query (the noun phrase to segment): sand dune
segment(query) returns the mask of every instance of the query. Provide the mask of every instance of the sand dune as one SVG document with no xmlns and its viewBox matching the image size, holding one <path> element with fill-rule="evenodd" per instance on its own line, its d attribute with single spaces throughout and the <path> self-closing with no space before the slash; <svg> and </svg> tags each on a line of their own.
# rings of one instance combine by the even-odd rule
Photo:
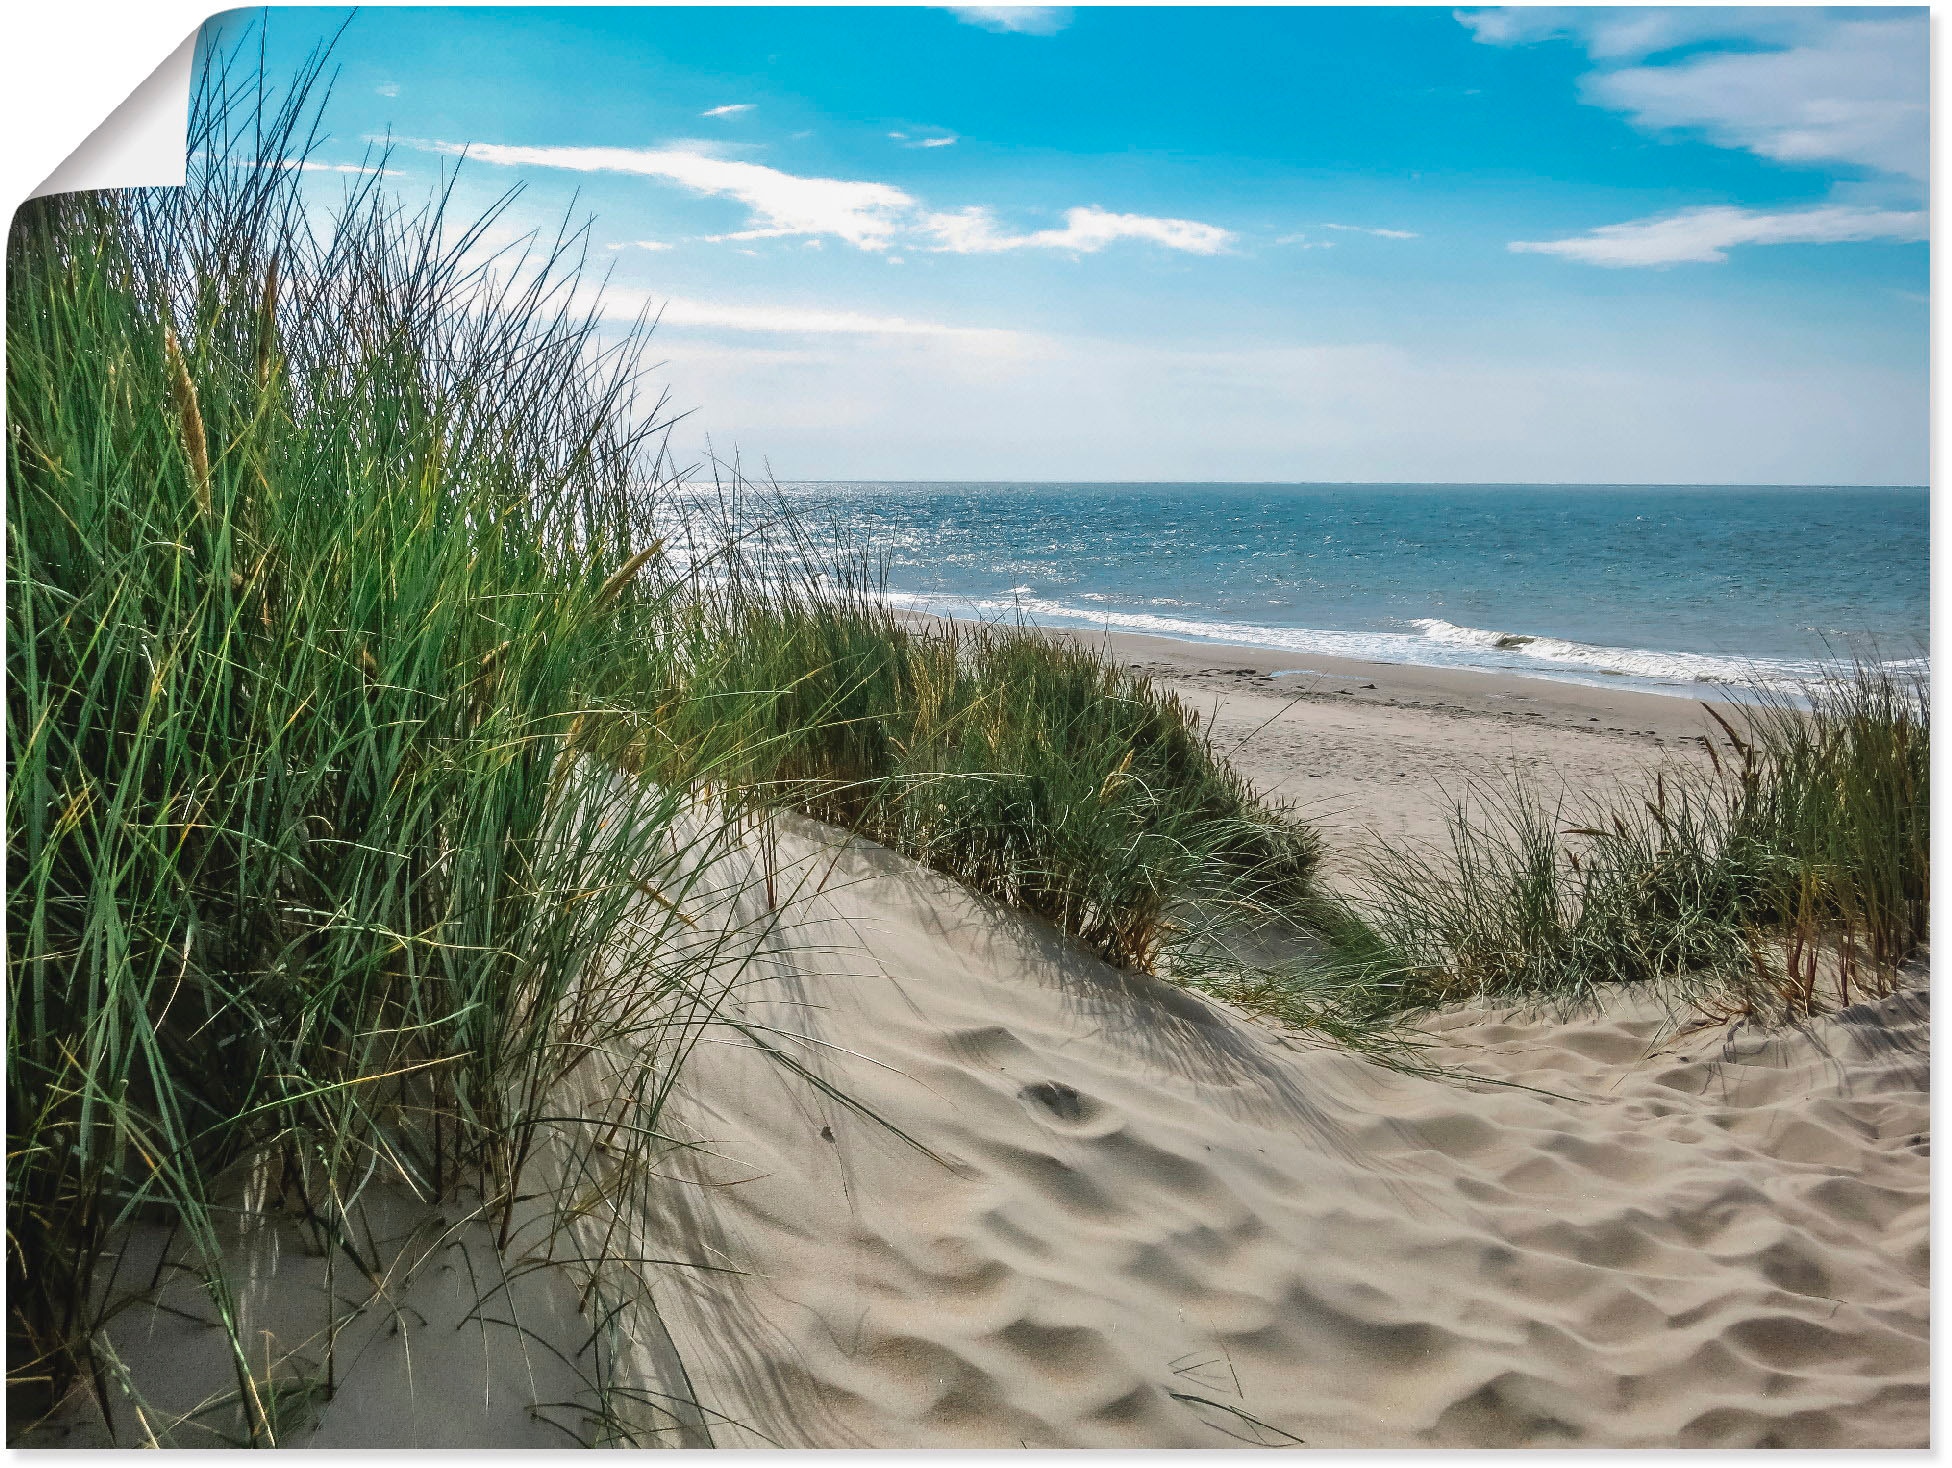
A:
<svg viewBox="0 0 1952 1468">
<path fill-rule="evenodd" d="M 397 1186 L 371 1186 L 356 1211 L 351 1249 L 327 1250 L 263 1174 L 247 1181 L 238 1211 L 220 1210 L 221 1240 L 238 1334 L 254 1374 L 255 1418 L 269 1422 L 277 1445 L 326 1448 L 561 1448 L 584 1435 L 589 1324 L 580 1316 L 578 1285 L 566 1269 L 532 1267 L 549 1248 L 551 1210 L 531 1202 L 503 1252 L 495 1230 L 467 1196 L 429 1207 Z M 177 1447 L 199 1449 L 244 1445 L 251 1437 L 230 1342 L 211 1294 L 189 1271 L 171 1267 L 188 1255 L 182 1239 L 157 1227 L 128 1230 L 110 1288 L 118 1292 L 156 1287 L 151 1301 L 117 1313 L 105 1331 L 113 1423 L 105 1423 L 90 1393 L 77 1389 L 60 1412 L 15 1445 L 30 1447 Z"/>
<path fill-rule="evenodd" d="M 1922 1446 L 1928 1440 L 1928 1001 L 1919 986 L 1788 1032 L 1683 1026 L 1644 995 L 1574 1018 L 1459 1009 L 1429 1021 L 1419 1063 L 1477 1079 L 1410 1075 L 1285 1034 L 1160 982 L 1113 971 L 1051 933 L 882 848 L 788 819 L 775 833 L 722 854 L 686 901 L 700 932 L 747 932 L 737 1003 L 694 1051 L 662 1124 L 675 1138 L 648 1187 L 618 1190 L 622 1214 L 561 1194 L 530 1201 L 507 1261 L 464 1209 L 412 1207 L 366 1221 L 378 1281 L 340 1269 L 336 1390 L 320 1393 L 325 1259 L 267 1193 L 237 1227 L 235 1284 L 244 1338 L 312 1398 L 285 1402 L 293 1445 L 540 1445 L 588 1435 L 598 1336 L 612 1331 L 609 1410 L 640 1427 L 685 1420 L 666 1440 L 723 1446 L 922 1447 Z M 131 1310 L 109 1332 L 150 1418 L 117 1422 L 126 1443 L 236 1389 L 208 1301 L 180 1280 L 160 1311 Z M 598 1255 L 650 1263 L 593 1309 L 588 1270 L 531 1265 Z M 103 1442 L 84 1410 L 37 1440 Z M 607 1073 L 599 1064 L 582 1083 L 600 1100 Z"/>
<path fill-rule="evenodd" d="M 673 1156 L 650 1237 L 743 1273 L 665 1272 L 657 1300 L 721 1445 L 1012 1446 L 1922 1445 L 1927 1438 L 1927 1007 L 1918 989 L 1776 1036 L 1719 1028 L 1688 1032 L 1644 998 L 1577 1020 L 1457 1011 L 1433 1023 L 1423 1061 L 1487 1077 L 1471 1084 L 1410 1076 L 1290 1038 L 1163 985 L 1120 974 L 884 850 L 855 842 L 837 859 L 803 834 L 798 871 L 828 890 L 789 903 L 742 1013 L 904 1138 L 739 1043 L 704 1046 L 686 1074 L 679 1112 L 701 1150 Z"/>
</svg>

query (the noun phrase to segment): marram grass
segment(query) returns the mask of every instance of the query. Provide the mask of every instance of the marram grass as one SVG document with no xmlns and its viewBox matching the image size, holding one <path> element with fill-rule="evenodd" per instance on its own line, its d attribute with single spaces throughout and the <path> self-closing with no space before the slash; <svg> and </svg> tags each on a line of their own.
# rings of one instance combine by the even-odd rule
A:
<svg viewBox="0 0 1952 1468">
<path fill-rule="evenodd" d="M 631 1038 L 649 1069 L 662 1064 L 670 1001 L 699 982 L 695 965 L 656 963 L 660 934 L 636 915 L 635 886 L 665 863 L 679 792 L 637 785 L 626 816 L 599 832 L 583 816 L 579 769 L 562 755 L 568 725 L 658 616 L 654 596 L 629 576 L 651 556 L 639 505 L 658 468 L 650 419 L 630 412 L 636 342 L 605 346 L 571 305 L 565 252 L 498 275 L 475 262 L 475 234 L 360 189 L 317 231 L 305 224 L 288 158 L 315 71 L 273 105 L 213 71 L 197 99 L 192 174 L 185 190 L 50 197 L 21 210 L 8 243 L 9 1383 L 19 1425 L 80 1377 L 100 1381 L 98 1278 L 124 1224 L 147 1220 L 174 1229 L 201 1265 L 217 1317 L 233 1319 L 213 1219 L 237 1166 L 268 1155 L 326 1233 L 341 1231 L 376 1168 L 427 1198 L 474 1177 L 505 1219 L 560 1085 L 591 1043 Z M 275 1399 L 237 1342 L 238 1397 L 251 1441 L 278 1442 Z M 647 978 L 627 994 L 611 978 L 636 955 Z"/>
<path fill-rule="evenodd" d="M 1890 992 L 1928 940 L 1930 705 L 1924 676 L 1866 659 L 1806 688 L 1799 699 L 1758 689 L 1757 702 L 1707 709 L 1715 735 L 1703 740 L 1708 766 L 1674 763 L 1618 797 L 1581 801 L 1551 798 L 1526 781 L 1470 793 L 1453 809 L 1448 843 L 1435 848 L 1388 844 L 1371 851 L 1357 895 L 1339 903 L 1319 929 L 1331 951 L 1296 987 L 1346 1022 L 1375 1022 L 1460 1000 L 1585 1002 L 1620 984 L 1655 984 L 1712 1015 L 1790 1020 Z"/>
<path fill-rule="evenodd" d="M 1023 629 L 905 618 L 880 601 L 870 567 L 775 556 L 758 568 L 733 551 L 717 557 L 680 608 L 678 649 L 640 701 L 656 710 L 650 725 L 627 733 L 617 752 L 663 780 L 709 764 L 753 799 L 789 806 L 871 837 L 1010 905 L 1045 918 L 1111 963 L 1150 970 L 1186 939 L 1194 912 L 1257 915 L 1310 903 L 1320 841 L 1292 813 L 1257 798 L 1214 748 L 1191 709 L 1103 651 L 1027 634 Z"/>
<path fill-rule="evenodd" d="M 217 58 L 194 96 L 190 179 L 185 189 L 49 197 L 21 210 L 8 241 L 8 1370 L 16 1436 L 74 1390 L 91 1391 L 121 1440 L 148 1440 L 155 1423 L 116 1421 L 105 1279 L 132 1225 L 166 1228 L 231 1342 L 233 1435 L 264 1446 L 292 1440 L 294 1410 L 333 1382 L 281 1380 L 242 1338 L 219 1225 L 244 1173 L 270 1179 L 331 1256 L 349 1250 L 365 1189 L 470 1198 L 505 1236 L 530 1169 L 609 1178 L 614 1212 L 653 1177 L 617 1140 L 652 1139 L 677 1069 L 736 977 L 733 934 L 698 933 L 684 885 L 744 822 L 793 807 L 868 834 L 1052 923 L 1113 962 L 1157 966 L 1202 906 L 1257 913 L 1307 896 L 1313 835 L 1251 798 L 1177 702 L 1098 656 L 999 631 L 917 630 L 896 621 L 850 567 L 757 574 L 737 549 L 748 527 L 719 526 L 719 547 L 678 565 L 667 552 L 659 404 L 638 399 L 643 331 L 605 334 L 579 282 L 575 236 L 494 256 L 481 243 L 494 217 L 457 224 L 441 199 L 409 211 L 364 176 L 325 218 L 299 191 L 319 61 L 276 97 L 246 68 Z M 605 1439 L 655 1441 L 667 1427 L 655 1410 L 596 1418 Z M 596 1055 L 627 1058 L 597 1089 L 578 1071 Z M 601 1088 L 595 1112 L 564 1106 Z"/>
</svg>

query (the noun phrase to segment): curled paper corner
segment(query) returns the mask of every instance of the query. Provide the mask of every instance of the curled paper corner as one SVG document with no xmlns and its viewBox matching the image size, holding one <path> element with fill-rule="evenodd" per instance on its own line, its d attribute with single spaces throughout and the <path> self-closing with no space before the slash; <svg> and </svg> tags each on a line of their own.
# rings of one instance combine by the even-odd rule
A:
<svg viewBox="0 0 1952 1468">
<path fill-rule="evenodd" d="M 84 190 L 183 185 L 185 181 L 190 84 L 199 31 L 195 29 L 28 197 Z"/>
</svg>

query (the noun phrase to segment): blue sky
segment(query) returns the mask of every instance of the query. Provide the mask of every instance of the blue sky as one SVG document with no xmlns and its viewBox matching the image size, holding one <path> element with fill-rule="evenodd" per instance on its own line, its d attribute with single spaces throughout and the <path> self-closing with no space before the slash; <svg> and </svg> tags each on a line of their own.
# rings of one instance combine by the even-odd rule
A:
<svg viewBox="0 0 1952 1468">
<path fill-rule="evenodd" d="M 364 9 L 343 33 L 320 163 L 357 166 L 374 138 L 392 138 L 389 187 L 422 196 L 467 148 L 458 201 L 477 209 L 515 183 L 524 189 L 499 238 L 594 215 L 593 256 L 619 314 L 661 305 L 657 351 L 689 461 L 711 448 L 786 478 L 955 478 L 1922 483 L 1927 473 L 1926 10 L 728 7 Z M 270 11 L 272 66 L 291 66 L 345 11 Z M 232 34 L 256 12 L 212 22 Z"/>
</svg>

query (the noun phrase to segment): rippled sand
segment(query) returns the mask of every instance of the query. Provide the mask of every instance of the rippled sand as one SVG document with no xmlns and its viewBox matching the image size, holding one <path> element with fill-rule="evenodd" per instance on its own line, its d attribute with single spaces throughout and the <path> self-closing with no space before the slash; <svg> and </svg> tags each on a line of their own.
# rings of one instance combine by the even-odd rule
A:
<svg viewBox="0 0 1952 1468">
<path fill-rule="evenodd" d="M 1432 1021 L 1422 1062 L 1475 1073 L 1478 1082 L 1419 1078 L 1295 1040 L 1166 986 L 1121 975 L 897 856 L 856 842 L 837 861 L 811 844 L 801 861 L 828 890 L 791 904 L 743 1012 L 881 1121 L 812 1088 L 748 1047 L 704 1046 L 686 1075 L 679 1123 L 707 1149 L 679 1155 L 649 1236 L 740 1273 L 666 1272 L 657 1297 L 699 1399 L 728 1417 L 713 1430 L 719 1444 L 838 1446 L 1462 1446 L 1923 1445 L 1927 1439 L 1928 1006 L 1922 988 L 1858 1006 L 1799 1032 L 1689 1031 L 1646 998 L 1577 1019 L 1461 1010 Z"/>
<path fill-rule="evenodd" d="M 370 1251 L 386 1277 L 366 1283 L 341 1263 L 337 1382 L 292 1410 L 288 1444 L 538 1446 L 586 1437 L 596 1335 L 618 1334 L 611 1376 L 677 1413 L 683 1443 L 838 1447 L 1921 1446 L 1928 1442 L 1928 1002 L 1923 983 L 1789 1032 L 1692 1027 L 1644 995 L 1577 1017 L 1459 1009 L 1429 1021 L 1419 1063 L 1475 1078 L 1414 1076 L 1293 1037 L 1162 983 L 1127 975 L 891 852 L 800 821 L 720 858 L 697 927 L 752 933 L 732 1018 L 695 1048 L 662 1124 L 673 1138 L 642 1205 L 559 1229 L 549 1221 L 575 1188 L 533 1199 L 505 1264 L 486 1225 L 402 1200 Z M 235 1390 L 226 1349 L 199 1291 L 179 1280 L 163 1310 L 130 1310 L 110 1330 L 150 1418 L 119 1411 L 122 1442 Z M 323 1360 L 325 1257 L 271 1217 L 238 1225 L 236 1283 L 244 1335 L 267 1362 Z M 529 1267 L 536 1259 L 604 1255 L 642 1261 L 649 1297 L 594 1311 L 578 1271 Z M 100 1444 L 100 1422 L 79 1410 L 40 1440 Z"/>
</svg>

